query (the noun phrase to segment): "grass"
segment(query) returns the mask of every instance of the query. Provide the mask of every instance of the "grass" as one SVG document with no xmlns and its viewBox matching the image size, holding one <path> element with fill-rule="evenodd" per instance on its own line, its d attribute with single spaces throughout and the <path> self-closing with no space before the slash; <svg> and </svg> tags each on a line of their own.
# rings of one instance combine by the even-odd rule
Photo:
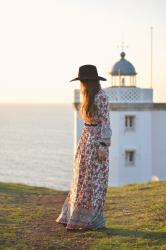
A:
<svg viewBox="0 0 166 250">
<path fill-rule="evenodd" d="M 59 214 L 66 196 L 68 192 L 64 191 L 59 191 L 41 187 L 34 187 L 20 184 L 4 183 L 0 183 L 0 249 L 6 250 L 21 249 L 33 249 L 64 250 L 71 249 L 112 250 L 116 249 L 123 250 L 147 249 L 162 250 L 166 250 L 166 182 L 151 182 L 151 183 L 127 185 L 123 187 L 109 187 L 106 195 L 105 214 L 106 224 L 107 228 L 103 230 L 82 232 L 67 232 L 63 226 L 55 222 L 55 220 Z"/>
</svg>

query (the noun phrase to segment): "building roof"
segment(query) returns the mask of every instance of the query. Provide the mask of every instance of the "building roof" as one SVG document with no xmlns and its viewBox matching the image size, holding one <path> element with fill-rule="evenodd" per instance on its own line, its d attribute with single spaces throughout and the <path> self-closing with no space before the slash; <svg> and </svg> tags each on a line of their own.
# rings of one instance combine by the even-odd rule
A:
<svg viewBox="0 0 166 250">
<path fill-rule="evenodd" d="M 137 74 L 134 67 L 130 62 L 125 59 L 125 54 L 126 56 L 125 52 L 121 52 L 120 57 L 121 55 L 121 59 L 113 65 L 112 69 L 110 73 L 113 76 L 117 76 L 121 75 L 128 76 L 133 76 Z"/>
</svg>

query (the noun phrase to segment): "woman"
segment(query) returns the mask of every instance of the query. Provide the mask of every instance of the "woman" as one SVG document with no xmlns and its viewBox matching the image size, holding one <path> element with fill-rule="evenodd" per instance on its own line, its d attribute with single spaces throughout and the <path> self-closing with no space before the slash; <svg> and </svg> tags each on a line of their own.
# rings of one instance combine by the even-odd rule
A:
<svg viewBox="0 0 166 250">
<path fill-rule="evenodd" d="M 97 68 L 93 65 L 84 65 L 79 68 L 78 77 L 70 81 L 80 80 L 80 88 L 83 99 L 80 111 L 80 116 L 84 122 L 84 126 L 78 143 L 74 159 L 73 169 L 73 173 L 70 191 L 69 191 L 64 203 L 60 214 L 56 220 L 56 222 L 63 224 L 67 230 L 77 229 L 80 230 L 94 230 L 100 228 L 105 228 L 105 221 L 103 213 L 106 193 L 108 184 L 109 166 L 109 147 L 111 144 L 111 139 L 112 131 L 110 126 L 109 107 L 109 102 L 108 97 L 104 90 L 101 87 L 99 80 L 105 81 L 105 78 L 98 76 Z"/>
</svg>

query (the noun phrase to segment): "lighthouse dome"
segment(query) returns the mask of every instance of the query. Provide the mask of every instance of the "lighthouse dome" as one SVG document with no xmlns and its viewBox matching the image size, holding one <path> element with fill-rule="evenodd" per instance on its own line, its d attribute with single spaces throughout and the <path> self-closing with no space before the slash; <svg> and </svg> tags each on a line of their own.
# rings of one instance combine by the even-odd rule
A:
<svg viewBox="0 0 166 250">
<path fill-rule="evenodd" d="M 131 63 L 127 60 L 125 58 L 125 54 L 126 56 L 125 52 L 121 52 L 120 57 L 121 55 L 121 59 L 113 65 L 112 69 L 110 73 L 113 76 L 117 76 L 121 75 L 128 76 L 133 76 L 137 74 L 134 67 L 132 63 Z"/>
</svg>

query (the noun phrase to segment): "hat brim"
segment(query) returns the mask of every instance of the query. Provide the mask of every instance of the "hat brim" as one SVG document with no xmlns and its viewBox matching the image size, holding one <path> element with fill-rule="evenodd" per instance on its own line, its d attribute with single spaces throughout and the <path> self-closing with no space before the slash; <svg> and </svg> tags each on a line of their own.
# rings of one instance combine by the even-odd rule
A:
<svg viewBox="0 0 166 250">
<path fill-rule="evenodd" d="M 70 82 L 80 80 L 97 80 L 106 81 L 107 79 L 103 77 L 99 76 L 96 78 L 88 78 L 90 77 L 86 78 L 87 77 L 82 78 L 78 77 L 71 80 L 70 81 Z"/>
</svg>

